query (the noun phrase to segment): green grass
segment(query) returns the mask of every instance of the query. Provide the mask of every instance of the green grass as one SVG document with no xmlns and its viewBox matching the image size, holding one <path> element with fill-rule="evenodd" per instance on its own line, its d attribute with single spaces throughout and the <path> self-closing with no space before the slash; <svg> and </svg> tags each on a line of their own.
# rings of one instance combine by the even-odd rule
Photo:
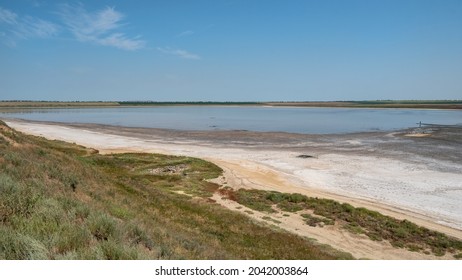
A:
<svg viewBox="0 0 462 280">
<path fill-rule="evenodd" d="M 312 215 L 308 214 L 302 214 L 301 216 L 303 217 L 306 223 L 310 226 L 315 227 L 317 226 L 322 227 L 325 225 L 332 225 L 334 224 L 334 220 L 332 219 L 321 217 L 316 217 Z"/>
<path fill-rule="evenodd" d="M 228 197 L 247 207 L 259 211 L 270 213 L 275 212 L 274 207 L 286 212 L 297 212 L 303 210 L 308 210 L 312 211 L 314 215 L 306 214 L 300 214 L 309 226 L 321 226 L 339 224 L 345 229 L 356 234 L 365 234 L 372 240 L 379 241 L 386 240 L 390 242 L 393 246 L 405 248 L 412 251 L 422 252 L 429 250 L 435 255 L 439 256 L 449 253 L 455 254 L 459 257 L 462 252 L 462 241 L 443 234 L 417 225 L 407 220 L 400 220 L 387 216 L 383 215 L 378 212 L 362 208 L 356 208 L 346 203 L 340 203 L 334 200 L 309 197 L 299 194 L 291 194 L 272 191 L 252 190 L 241 189 L 235 192 L 231 190 L 227 190 Z"/>
<path fill-rule="evenodd" d="M 209 198 L 220 187 L 205 180 L 221 175 L 220 167 L 199 159 L 151 154 L 134 154 L 100 155 L 93 150 L 59 141 L 49 141 L 42 138 L 23 135 L 0 123 L 0 259 L 350 259 L 352 255 L 333 250 L 302 237 L 279 230 L 275 230 L 244 215 L 226 209 L 214 203 Z M 167 166 L 185 166 L 179 174 L 151 174 L 150 170 Z M 181 191 L 189 195 L 177 194 Z"/>
<path fill-rule="evenodd" d="M 263 216 L 262 218 L 263 220 L 272 222 L 276 224 L 280 224 L 281 222 L 268 216 Z"/>
</svg>

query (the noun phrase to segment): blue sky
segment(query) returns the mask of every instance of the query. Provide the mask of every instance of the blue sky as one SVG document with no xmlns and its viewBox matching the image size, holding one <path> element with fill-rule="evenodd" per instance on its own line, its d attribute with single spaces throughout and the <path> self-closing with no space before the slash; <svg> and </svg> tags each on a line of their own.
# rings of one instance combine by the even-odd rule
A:
<svg viewBox="0 0 462 280">
<path fill-rule="evenodd" d="M 289 1 L 253 0 L 182 0 L 80 1 L 0 0 L 0 100 L 142 100 L 165 101 L 295 101 L 405 99 L 462 99 L 462 1 L 458 0 L 350 0 L 293 0 Z"/>
</svg>

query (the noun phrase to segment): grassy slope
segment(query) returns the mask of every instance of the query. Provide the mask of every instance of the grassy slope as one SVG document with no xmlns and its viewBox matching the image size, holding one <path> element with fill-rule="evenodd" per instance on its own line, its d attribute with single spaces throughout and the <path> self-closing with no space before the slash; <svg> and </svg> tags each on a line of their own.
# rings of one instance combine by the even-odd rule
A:
<svg viewBox="0 0 462 280">
<path fill-rule="evenodd" d="M 316 245 L 306 239 L 259 224 L 244 216 L 222 208 L 213 202 L 209 197 L 219 187 L 203 179 L 217 176 L 222 172 L 216 165 L 197 159 L 150 154 L 99 155 L 94 151 L 74 145 L 21 134 L 0 123 L 0 259 L 326 259 L 351 258 L 350 254 L 340 253 L 326 246 Z M 178 194 L 179 190 L 187 194 Z"/>
</svg>

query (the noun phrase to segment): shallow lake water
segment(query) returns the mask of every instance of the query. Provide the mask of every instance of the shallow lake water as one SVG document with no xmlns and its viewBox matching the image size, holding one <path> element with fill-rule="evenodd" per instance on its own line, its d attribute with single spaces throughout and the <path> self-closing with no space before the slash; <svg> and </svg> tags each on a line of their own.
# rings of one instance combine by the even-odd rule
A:
<svg viewBox="0 0 462 280">
<path fill-rule="evenodd" d="M 164 106 L 160 107 L 126 107 L 94 108 L 36 109 L 0 109 L 0 117 L 25 119 L 30 120 L 72 123 L 90 123 L 136 127 L 142 127 L 184 130 L 239 130 L 262 131 L 273 131 L 299 133 L 316 133 L 321 134 L 395 130 L 418 126 L 419 122 L 425 123 L 449 125 L 462 124 L 462 110 L 388 109 L 328 108 L 278 107 L 247 106 Z"/>
</svg>

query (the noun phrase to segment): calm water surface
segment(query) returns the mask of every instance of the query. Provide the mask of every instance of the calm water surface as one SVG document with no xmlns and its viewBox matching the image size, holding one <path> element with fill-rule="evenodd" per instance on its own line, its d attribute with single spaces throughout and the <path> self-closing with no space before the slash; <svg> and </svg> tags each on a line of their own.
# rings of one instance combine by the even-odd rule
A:
<svg viewBox="0 0 462 280">
<path fill-rule="evenodd" d="M 130 107 L 96 108 L 39 109 L 20 110 L 16 109 L 0 110 L 0 117 L 24 119 L 28 120 L 49 121 L 71 123 L 90 123 L 136 127 L 162 128 L 184 130 L 239 130 L 262 131 L 276 131 L 302 133 L 339 133 L 394 130 L 412 127 L 416 127 L 418 122 L 449 125 L 462 124 L 462 110 L 427 110 L 405 109 L 367 109 L 333 108 L 258 107 L 188 106 L 170 106 L 166 107 Z"/>
</svg>

